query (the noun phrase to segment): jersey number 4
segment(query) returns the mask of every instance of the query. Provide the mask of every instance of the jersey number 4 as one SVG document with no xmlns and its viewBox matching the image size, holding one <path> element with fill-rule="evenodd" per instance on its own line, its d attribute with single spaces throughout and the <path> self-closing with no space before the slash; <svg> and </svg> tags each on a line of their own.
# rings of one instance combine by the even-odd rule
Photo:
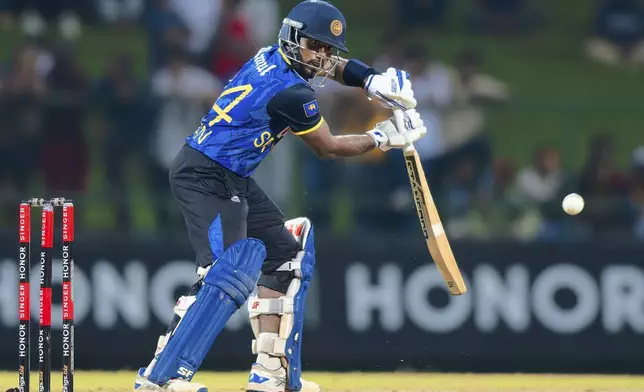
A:
<svg viewBox="0 0 644 392">
<path fill-rule="evenodd" d="M 228 113 L 237 106 L 242 100 L 248 96 L 253 89 L 251 84 L 244 85 L 233 87 L 222 92 L 218 100 L 230 94 L 239 93 L 239 95 L 225 107 L 222 109 L 216 101 L 211 109 L 217 113 L 216 117 L 208 123 L 209 128 L 222 121 L 226 121 L 227 123 L 231 123 L 233 119 Z M 212 132 L 212 130 L 205 131 L 208 129 L 204 126 L 200 126 L 193 136 L 200 145 Z"/>
</svg>

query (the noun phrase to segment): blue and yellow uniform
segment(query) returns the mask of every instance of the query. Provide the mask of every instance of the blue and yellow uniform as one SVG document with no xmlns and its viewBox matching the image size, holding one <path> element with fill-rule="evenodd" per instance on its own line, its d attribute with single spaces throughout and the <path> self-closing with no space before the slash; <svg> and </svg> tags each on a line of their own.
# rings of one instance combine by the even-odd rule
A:
<svg viewBox="0 0 644 392">
<path fill-rule="evenodd" d="M 297 254 L 299 247 L 292 234 L 284 228 L 284 217 L 281 211 L 250 176 L 280 140 L 289 132 L 299 135 L 315 132 L 323 123 L 313 89 L 290 65 L 290 61 L 277 46 L 262 48 L 230 81 L 207 115 L 202 118 L 200 126 L 187 140 L 170 169 L 171 188 L 187 224 L 190 239 L 197 256 L 197 264 L 206 267 L 224 250 L 213 244 L 223 244 L 224 249 L 241 239 L 248 237 L 260 239 L 266 246 L 267 254 L 259 284 L 284 293 L 290 281 L 289 273 L 274 272 L 277 268 Z M 217 238 L 222 231 L 223 238 Z"/>
<path fill-rule="evenodd" d="M 282 350 L 263 325 L 257 330 L 253 314 L 253 327 L 256 338 L 257 360 L 252 366 L 247 390 L 257 392 L 278 390 L 301 391 L 320 391 L 316 384 L 301 380 L 301 342 L 306 294 L 312 277 L 315 262 L 312 229 L 307 231 L 305 244 L 301 246 L 285 227 L 283 213 L 250 176 L 285 134 L 305 135 L 314 132 L 326 132 L 317 138 L 305 136 L 309 145 L 317 150 L 321 141 L 330 137 L 320 113 L 313 90 L 305 79 L 314 75 L 339 78 L 348 86 L 362 87 L 371 70 L 363 64 L 350 60 L 343 65 L 339 74 L 334 72 L 341 61 L 332 54 L 334 50 L 346 51 L 346 19 L 336 7 L 324 0 L 305 0 L 293 8 L 284 20 L 278 39 L 278 45 L 262 49 L 234 76 L 178 154 L 170 169 L 171 189 L 185 220 L 198 263 L 202 267 L 214 266 L 177 301 L 172 320 L 166 333 L 160 340 L 153 360 L 148 367 L 139 369 L 135 382 L 135 391 L 150 392 L 171 388 L 208 392 L 205 386 L 191 381 L 215 339 L 233 313 L 250 297 L 255 285 L 281 293 L 292 299 L 292 316 L 281 320 L 280 334 L 288 333 Z M 278 314 L 270 301 L 262 314 Z M 291 263 L 300 250 L 304 250 L 297 263 Z M 264 247 L 257 241 L 243 241 L 247 236 L 260 240 Z M 372 149 L 376 145 L 367 137 L 366 141 Z M 265 308 L 257 298 L 251 302 Z M 262 274 L 257 279 L 260 262 Z M 262 297 L 265 293 L 260 289 L 257 294 Z"/>
<path fill-rule="evenodd" d="M 289 67 L 290 62 L 276 45 L 259 50 L 257 55 L 244 65 L 226 87 L 209 112 L 202 120 L 200 126 L 191 137 L 186 138 L 188 145 L 239 176 L 246 177 L 250 176 L 283 136 L 290 131 L 299 136 L 314 131 L 323 123 L 313 92 L 308 83 Z"/>
</svg>

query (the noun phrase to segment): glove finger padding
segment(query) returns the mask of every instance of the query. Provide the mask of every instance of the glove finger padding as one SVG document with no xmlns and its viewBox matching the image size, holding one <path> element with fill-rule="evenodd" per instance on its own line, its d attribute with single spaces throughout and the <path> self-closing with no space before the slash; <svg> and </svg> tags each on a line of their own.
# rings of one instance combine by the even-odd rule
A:
<svg viewBox="0 0 644 392">
<path fill-rule="evenodd" d="M 389 140 L 387 144 L 387 149 L 396 148 L 402 148 L 406 146 L 408 142 L 407 141 L 407 137 L 402 133 L 397 132 L 390 135 L 389 136 Z"/>
<path fill-rule="evenodd" d="M 406 124 L 407 129 L 412 129 L 422 127 L 424 124 L 421 118 L 420 119 L 420 114 L 414 109 L 410 109 L 406 111 L 405 112 L 405 117 L 409 120 L 409 124 Z"/>
<path fill-rule="evenodd" d="M 402 131 L 406 139 L 406 144 L 412 144 L 419 139 L 426 135 L 427 130 L 421 118 L 419 113 L 414 109 L 409 110 L 405 111 L 405 125 L 406 129 Z"/>
<path fill-rule="evenodd" d="M 373 130 L 366 133 L 373 138 L 379 148 L 384 151 L 394 148 L 398 149 L 403 148 L 421 138 L 426 134 L 426 130 L 418 112 L 413 109 L 405 111 L 406 120 L 403 129 L 398 129 L 394 116 L 377 124 Z"/>
<path fill-rule="evenodd" d="M 396 69 L 392 67 L 387 69 L 386 75 L 392 80 L 396 82 L 396 89 L 392 88 L 392 92 L 398 93 L 402 92 L 406 88 L 411 90 L 411 83 L 409 77 L 409 73 L 405 71 Z"/>
<path fill-rule="evenodd" d="M 416 99 L 414 97 L 414 93 L 412 88 L 412 84 L 410 79 L 410 75 L 408 72 L 401 70 L 397 70 L 393 68 L 389 68 L 387 71 L 391 78 L 397 81 L 397 97 L 391 97 L 400 103 L 408 109 L 412 109 L 416 107 L 417 103 Z"/>
<path fill-rule="evenodd" d="M 409 79 L 409 73 L 404 71 L 393 68 L 388 68 L 384 74 L 371 75 L 368 80 L 365 87 L 368 97 L 379 99 L 380 103 L 383 107 L 390 108 L 393 106 L 389 100 L 396 101 L 405 107 L 410 109 L 415 107 L 417 103 L 413 93 L 411 81 Z"/>
<path fill-rule="evenodd" d="M 426 128 L 424 127 L 418 127 L 420 128 L 415 128 L 404 132 L 403 137 L 404 135 L 405 141 L 405 146 L 402 147 L 405 147 L 409 144 L 412 144 L 424 136 L 425 136 L 426 132 Z"/>
</svg>

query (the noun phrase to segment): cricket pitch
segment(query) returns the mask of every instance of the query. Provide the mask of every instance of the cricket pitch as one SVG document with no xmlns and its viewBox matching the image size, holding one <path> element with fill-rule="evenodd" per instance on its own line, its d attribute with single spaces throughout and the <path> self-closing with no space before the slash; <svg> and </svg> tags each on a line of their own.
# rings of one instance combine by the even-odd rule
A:
<svg viewBox="0 0 644 392">
<path fill-rule="evenodd" d="M 644 376 L 569 375 L 481 374 L 404 373 L 337 373 L 305 372 L 305 378 L 320 384 L 322 391 L 337 392 L 383 392 L 387 391 L 406 392 L 484 392 L 500 391 L 523 392 L 596 392 L 603 391 L 644 392 Z M 135 372 L 131 371 L 108 372 L 104 371 L 76 371 L 74 386 L 75 392 L 123 392 L 132 390 Z M 248 372 L 199 372 L 194 380 L 206 384 L 211 392 L 238 392 L 244 390 Z M 0 392 L 17 386 L 17 373 L 0 371 Z M 52 391 L 60 391 L 61 377 L 59 372 L 52 372 Z M 31 382 L 31 390 L 37 390 L 38 380 L 38 373 L 32 373 Z"/>
</svg>

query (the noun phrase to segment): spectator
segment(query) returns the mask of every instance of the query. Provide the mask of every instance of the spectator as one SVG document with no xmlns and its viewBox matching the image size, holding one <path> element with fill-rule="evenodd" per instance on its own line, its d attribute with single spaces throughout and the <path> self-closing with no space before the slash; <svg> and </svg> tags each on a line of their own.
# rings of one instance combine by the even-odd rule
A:
<svg viewBox="0 0 644 392">
<path fill-rule="evenodd" d="M 39 142 L 42 130 L 43 100 L 47 90 L 44 71 L 39 65 L 43 58 L 41 50 L 32 43 L 27 43 L 15 51 L 9 69 L 0 78 L 0 129 L 4 130 L 0 143 L 0 182 L 4 190 L 14 192 L 25 192 L 29 182 L 34 176 L 38 161 Z"/>
<path fill-rule="evenodd" d="M 117 221 L 123 227 L 127 227 L 128 215 L 125 201 L 123 196 L 128 194 L 126 187 L 126 169 L 134 156 L 140 159 L 136 162 L 144 167 L 148 167 L 149 159 L 148 152 L 141 148 L 149 144 L 149 131 L 151 127 L 151 114 L 147 104 L 147 99 L 144 87 L 135 78 L 133 73 L 132 60 L 128 55 L 121 53 L 112 57 L 107 66 L 105 75 L 99 80 L 94 88 L 94 102 L 101 122 L 100 126 L 101 132 L 100 143 L 105 169 L 110 198 L 117 201 L 118 208 Z"/>
<path fill-rule="evenodd" d="M 387 203 L 387 192 L 372 192 L 376 185 L 373 181 L 377 178 L 382 182 L 391 167 L 386 164 L 386 156 L 381 150 L 376 149 L 361 157 L 351 161 L 334 160 L 322 162 L 305 148 L 298 160 L 300 169 L 304 174 L 301 179 L 307 192 L 304 202 L 309 208 L 308 216 L 323 224 L 335 221 L 335 230 L 348 230 L 350 225 L 354 222 L 368 226 L 378 222 L 371 216 L 363 216 L 359 219 L 348 220 L 374 211 L 374 205 Z M 377 123 L 391 116 L 391 110 L 382 108 L 379 104 L 369 101 L 363 91 L 341 85 L 329 80 L 324 88 L 314 87 L 321 109 L 334 115 L 325 119 L 336 134 L 351 133 L 358 129 L 371 129 Z M 327 200 L 335 200 L 332 204 L 333 208 L 329 209 Z M 381 208 L 377 209 L 381 215 L 387 215 Z M 355 216 L 346 209 L 356 210 Z M 408 193 L 409 186 L 407 182 L 404 190 Z M 360 203 L 353 202 L 360 199 Z"/>
<path fill-rule="evenodd" d="M 328 191 L 327 197 L 336 200 L 334 211 L 335 230 L 349 230 L 355 224 L 355 228 L 364 232 L 386 228 L 393 229 L 390 224 L 393 220 L 389 203 L 389 197 L 394 189 L 382 189 L 382 183 L 395 183 L 389 180 L 400 175 L 400 167 L 395 167 L 391 164 L 390 157 L 378 148 L 354 160 L 343 162 L 334 162 L 333 166 L 320 168 L 327 173 L 326 181 L 317 180 L 320 186 L 316 197 Z M 355 89 L 343 94 L 333 94 L 334 104 L 330 112 L 335 113 L 331 126 L 341 134 L 347 134 L 354 133 L 356 129 L 366 130 L 373 129 L 377 123 L 385 120 L 392 115 L 391 110 L 382 108 L 378 103 L 368 101 L 363 92 Z M 341 209 L 347 205 L 353 213 L 353 221 L 340 223 L 348 214 Z M 321 162 L 317 160 L 312 164 L 327 166 L 330 162 Z M 338 195 L 350 196 L 343 201 L 337 199 Z M 343 111 L 342 108 L 351 108 Z"/>
<path fill-rule="evenodd" d="M 221 15 L 221 22 L 218 26 L 218 31 L 214 39 L 212 46 L 213 47 L 211 68 L 214 75 L 222 80 L 228 80 L 252 57 L 256 54 L 259 46 L 252 41 L 252 30 L 250 26 L 253 22 L 246 19 L 244 15 L 240 12 L 240 0 L 224 0 Z"/>
<path fill-rule="evenodd" d="M 8 29 L 12 27 L 15 22 L 15 19 L 13 13 L 12 0 L 0 0 L 0 30 L 4 29 Z"/>
<path fill-rule="evenodd" d="M 22 12 L 22 28 L 24 33 L 30 36 L 39 36 L 44 34 L 47 24 L 57 20 L 60 34 L 65 39 L 70 40 L 74 40 L 81 36 L 82 29 L 81 14 L 88 18 L 93 12 L 90 1 L 59 0 L 17 0 L 14 8 L 16 12 Z"/>
<path fill-rule="evenodd" d="M 472 213 L 478 194 L 479 187 L 476 178 L 476 163 L 470 158 L 463 158 L 452 166 L 443 189 L 439 194 L 433 192 L 436 202 L 446 224 L 447 229 L 451 236 L 455 238 L 467 237 L 472 235 L 473 229 L 471 225 L 472 219 Z"/>
<path fill-rule="evenodd" d="M 190 63 L 184 50 L 179 48 L 172 48 L 169 56 L 167 65 L 155 73 L 152 78 L 152 93 L 159 101 L 160 110 L 152 147 L 156 160 L 164 172 L 169 168 L 176 155 L 184 143 L 185 138 L 191 134 L 198 127 L 194 120 L 201 118 L 217 98 L 222 88 L 220 82 L 209 73 L 203 69 Z"/>
<path fill-rule="evenodd" d="M 416 143 L 416 148 L 426 170 L 429 182 L 439 194 L 440 188 L 447 170 L 444 166 L 442 158 L 446 151 L 443 139 L 443 116 L 446 110 L 452 103 L 452 82 L 449 68 L 440 62 L 431 59 L 424 47 L 413 45 L 408 48 L 405 55 L 407 68 L 411 74 L 414 85 L 415 97 L 418 103 L 417 109 L 427 127 L 427 135 Z"/>
<path fill-rule="evenodd" d="M 211 43 L 216 33 L 220 28 L 220 22 L 225 20 L 224 14 L 226 3 L 230 0 L 167 0 L 170 9 L 176 13 L 185 27 L 189 28 L 189 34 L 186 48 L 188 53 L 196 60 L 200 63 L 209 52 Z"/>
<path fill-rule="evenodd" d="M 145 4 L 145 0 L 95 0 L 100 17 L 104 22 L 112 24 L 119 23 L 130 23 L 136 21 L 142 13 Z"/>
<path fill-rule="evenodd" d="M 594 136 L 590 141 L 588 158 L 580 179 L 580 192 L 587 197 L 600 196 L 617 196 L 625 194 L 628 185 L 627 178 L 618 170 L 614 161 L 614 141 L 612 137 L 609 133 L 601 133 Z"/>
<path fill-rule="evenodd" d="M 180 17 L 170 6 L 170 0 L 150 0 L 153 2 L 146 13 L 145 19 L 148 36 L 149 46 L 149 67 L 152 72 L 156 71 L 166 63 L 164 56 L 167 47 L 176 47 L 187 48 L 190 32 Z"/>
<path fill-rule="evenodd" d="M 519 173 L 517 180 L 517 186 L 519 191 L 527 202 L 538 205 L 550 202 L 554 200 L 560 195 L 564 182 L 564 175 L 560 165 L 560 154 L 558 150 L 551 146 L 540 147 L 536 152 L 532 165 L 525 168 Z"/>
<path fill-rule="evenodd" d="M 479 233 L 473 232 L 477 237 L 527 238 L 535 236 L 539 228 L 539 223 L 529 219 L 525 219 L 525 209 L 517 195 L 516 182 L 516 169 L 513 163 L 502 159 L 497 159 L 494 163 L 492 172 L 493 178 L 491 192 L 485 197 L 479 197 L 476 210 L 481 219 L 482 225 L 477 227 Z"/>
<path fill-rule="evenodd" d="M 569 221 L 562 221 L 561 206 L 561 200 L 564 193 L 573 190 L 567 189 L 570 185 L 561 167 L 560 160 L 560 152 L 552 146 L 544 146 L 536 150 L 532 164 L 521 171 L 517 179 L 517 194 L 525 208 L 525 213 L 523 223 L 534 223 L 541 233 L 535 232 L 531 233 L 543 239 L 561 239 L 570 235 Z"/>
<path fill-rule="evenodd" d="M 483 63 L 483 58 L 480 53 L 473 51 L 464 51 L 458 57 L 456 63 L 456 71 L 451 76 L 452 102 L 443 119 L 444 129 L 443 138 L 445 147 L 450 158 L 457 159 L 461 156 L 468 156 L 473 158 L 477 166 L 477 177 L 480 181 L 485 171 L 489 169 L 491 162 L 491 149 L 489 136 L 485 130 L 485 121 L 484 106 L 508 102 L 510 96 L 507 86 L 491 76 L 482 73 L 480 69 Z"/>
<path fill-rule="evenodd" d="M 88 81 L 73 52 L 70 48 L 64 48 L 56 53 L 54 66 L 47 78 L 48 94 L 43 123 L 45 127 L 42 156 L 42 166 L 44 170 L 46 188 L 51 193 L 64 193 L 79 192 L 85 189 L 88 171 L 89 159 L 88 147 L 83 131 L 88 89 Z"/>
<path fill-rule="evenodd" d="M 579 193 L 586 199 L 586 206 L 583 213 L 579 216 L 592 230 L 594 235 L 600 237 L 612 235 L 623 235 L 632 225 L 633 218 L 626 199 L 628 192 L 628 180 L 625 175 L 618 170 L 614 161 L 614 143 L 612 137 L 607 134 L 598 134 L 591 141 L 587 163 L 582 172 L 579 187 Z"/>
<path fill-rule="evenodd" d="M 504 83 L 480 72 L 482 58 L 477 52 L 465 51 L 458 56 L 455 68 L 448 68 L 435 61 L 428 67 L 427 59 L 420 54 L 412 56 L 411 66 L 415 73 L 421 72 L 420 84 L 424 88 L 415 88 L 419 95 L 421 109 L 425 115 L 424 119 L 432 129 L 428 129 L 428 137 L 419 144 L 420 152 L 425 154 L 430 185 L 439 192 L 443 185 L 448 171 L 465 158 L 473 160 L 476 180 L 480 182 L 491 166 L 491 147 L 489 136 L 485 130 L 485 120 L 484 109 L 485 105 L 506 102 L 509 98 L 508 89 Z"/>
<path fill-rule="evenodd" d="M 532 6 L 528 0 L 476 0 L 474 8 L 470 14 L 469 19 L 469 25 L 471 30 L 478 33 L 507 34 L 519 32 L 530 31 L 542 24 L 543 18 L 541 11 Z"/>
<path fill-rule="evenodd" d="M 250 31 L 250 40 L 255 47 L 262 47 L 274 44 L 276 42 L 281 25 L 280 10 L 278 0 L 242 0 L 240 6 L 240 13 L 248 26 Z"/>
<path fill-rule="evenodd" d="M 637 0 L 605 0 L 601 5 L 596 16 L 593 35 L 585 44 L 585 50 L 589 58 L 608 65 L 617 65 L 626 62 L 638 64 L 644 64 L 644 9 Z"/>
<path fill-rule="evenodd" d="M 633 214 L 635 218 L 634 231 L 635 236 L 640 240 L 644 240 L 644 146 L 640 146 L 633 151 L 631 159 L 631 180 L 632 188 L 630 194 L 630 199 L 633 209 Z"/>
</svg>

